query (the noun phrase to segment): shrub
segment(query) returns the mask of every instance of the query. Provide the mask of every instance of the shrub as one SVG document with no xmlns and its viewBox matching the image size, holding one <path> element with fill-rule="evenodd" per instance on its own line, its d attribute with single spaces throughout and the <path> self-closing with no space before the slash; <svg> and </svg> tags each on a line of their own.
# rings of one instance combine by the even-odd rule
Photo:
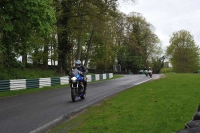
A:
<svg viewBox="0 0 200 133">
<path fill-rule="evenodd" d="M 160 72 L 161 73 L 169 73 L 174 72 L 173 68 L 162 68 Z"/>
</svg>

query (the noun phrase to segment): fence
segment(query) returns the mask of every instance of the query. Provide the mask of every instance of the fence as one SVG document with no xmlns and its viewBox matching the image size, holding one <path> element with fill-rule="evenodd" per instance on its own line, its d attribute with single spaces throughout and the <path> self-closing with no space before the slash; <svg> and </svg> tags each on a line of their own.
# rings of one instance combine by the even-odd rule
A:
<svg viewBox="0 0 200 133">
<path fill-rule="evenodd" d="M 125 72 L 123 71 L 119 72 L 115 71 L 103 70 L 89 69 L 87 70 L 91 73 L 98 74 L 96 73 L 101 74 L 107 73 L 120 74 L 129 74 L 129 72 Z"/>
<path fill-rule="evenodd" d="M 0 92 L 6 91 L 17 90 L 25 89 L 38 88 L 42 88 L 46 86 L 50 86 L 61 85 L 67 84 L 69 83 L 69 79 L 68 76 L 64 76 L 66 77 L 61 77 L 45 78 L 29 79 L 25 79 L 7 80 L 0 80 Z M 113 77 L 113 73 L 107 73 L 103 74 L 98 74 L 86 75 L 88 83 L 89 82 L 105 79 L 108 79 Z"/>
</svg>

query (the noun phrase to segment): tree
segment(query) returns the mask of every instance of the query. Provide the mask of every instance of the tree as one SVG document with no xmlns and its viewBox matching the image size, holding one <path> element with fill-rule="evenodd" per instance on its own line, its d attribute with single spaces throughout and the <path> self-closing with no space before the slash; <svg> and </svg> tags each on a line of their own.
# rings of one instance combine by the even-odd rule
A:
<svg viewBox="0 0 200 133">
<path fill-rule="evenodd" d="M 78 2 L 74 0 L 54 0 L 56 9 L 57 26 L 57 30 L 58 48 L 58 67 L 57 71 L 60 73 L 65 73 L 67 69 L 67 55 L 72 49 L 72 47 L 69 41 L 72 30 L 70 23 L 70 20 L 73 15 L 73 11 L 74 5 L 75 4 Z"/>
<path fill-rule="evenodd" d="M 109 30 L 100 31 L 101 28 L 99 23 L 105 23 L 107 26 L 110 22 L 110 17 L 115 16 L 116 14 L 117 0 L 62 0 L 54 0 L 58 5 L 56 9 L 57 13 L 58 41 L 58 66 L 60 73 L 67 68 L 64 67 L 69 66 L 65 63 L 71 63 L 75 58 L 80 59 L 86 64 L 91 61 L 92 57 L 94 57 L 92 51 L 108 48 L 108 49 L 113 46 L 108 46 L 113 43 L 113 35 L 110 40 L 105 37 L 109 34 Z M 93 45 L 95 40 L 96 36 L 105 36 L 103 41 L 105 45 L 100 48 Z M 105 55 L 109 55 L 108 51 L 104 51 Z M 108 60 L 109 64 L 114 63 Z M 66 59 L 71 59 L 70 61 L 66 61 Z M 102 64 L 106 64 L 102 61 Z M 104 33 L 101 35 L 99 34 Z M 123 1 L 129 1 L 125 0 Z M 135 0 L 129 0 L 134 1 Z M 71 56 L 71 58 L 68 57 Z M 104 58 L 107 59 L 109 58 Z"/>
<path fill-rule="evenodd" d="M 126 17 L 125 25 L 124 29 L 126 29 L 124 33 L 126 37 L 121 45 L 122 51 L 126 52 L 128 53 L 122 55 L 127 57 L 121 57 L 120 52 L 121 54 L 121 50 L 119 50 L 118 56 L 118 60 L 122 66 L 122 68 L 129 69 L 136 73 L 137 71 L 145 66 L 147 66 L 152 62 L 151 58 L 160 53 L 160 41 L 158 37 L 154 32 L 154 26 L 147 22 L 145 18 L 139 13 L 132 12 L 127 16 Z"/>
<path fill-rule="evenodd" d="M 44 0 L 40 1 L 38 0 L 24 1 L 2 0 L 0 2 L 1 25 L 0 23 L 1 37 L 1 44 L 0 42 L 1 52 L 2 52 L 4 57 L 3 59 L 3 63 L 5 67 L 6 68 L 10 68 L 14 67 L 16 63 L 15 63 L 17 55 L 18 54 L 22 55 L 23 56 L 27 55 L 27 49 L 30 48 L 30 39 L 35 35 L 41 36 L 47 38 L 51 32 L 51 27 L 55 22 L 55 16 L 53 8 L 49 5 L 53 2 L 50 0 Z"/>
<path fill-rule="evenodd" d="M 195 72 L 197 70 L 199 63 L 199 47 L 196 45 L 194 40 L 193 37 L 189 31 L 183 30 L 179 30 L 181 31 L 175 32 L 173 33 L 171 38 L 170 39 L 170 44 L 167 48 L 167 55 L 170 56 L 170 61 L 172 64 L 174 71 L 181 73 Z"/>
<path fill-rule="evenodd" d="M 101 23 L 99 23 L 97 28 L 96 30 L 96 34 L 95 34 L 93 43 L 92 52 L 91 50 L 92 55 L 90 57 L 91 60 L 90 61 L 89 66 L 98 69 L 102 69 L 107 70 L 112 66 L 113 66 L 114 61 L 116 56 L 116 50 L 115 52 L 116 46 L 113 40 L 114 40 L 112 25 L 111 21 L 110 23 L 101 21 Z"/>
<path fill-rule="evenodd" d="M 165 57 L 163 56 L 159 58 L 152 58 L 153 72 L 156 73 L 160 73 L 161 68 L 165 67 L 164 66 L 164 63 Z"/>
</svg>

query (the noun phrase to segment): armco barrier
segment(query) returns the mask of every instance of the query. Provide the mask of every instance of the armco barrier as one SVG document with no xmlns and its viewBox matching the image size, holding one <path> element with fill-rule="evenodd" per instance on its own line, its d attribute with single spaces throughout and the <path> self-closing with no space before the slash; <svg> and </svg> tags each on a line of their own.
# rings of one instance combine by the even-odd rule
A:
<svg viewBox="0 0 200 133">
<path fill-rule="evenodd" d="M 91 75 L 91 80 L 94 81 L 96 80 L 95 76 L 96 77 L 93 73 L 93 75 Z"/>
<path fill-rule="evenodd" d="M 67 76 L 65 77 L 60 77 L 60 81 L 61 85 L 68 84 L 69 84 L 69 80 Z"/>
<path fill-rule="evenodd" d="M 91 75 L 86 75 L 87 81 L 87 82 L 91 82 L 92 80 L 92 79 Z"/>
<path fill-rule="evenodd" d="M 10 81 L 8 80 L 0 80 L 0 91 L 5 91 L 10 90 Z"/>
<path fill-rule="evenodd" d="M 103 74 L 99 74 L 99 79 L 102 80 L 103 78 Z"/>
<path fill-rule="evenodd" d="M 19 79 L 17 80 L 10 80 L 10 90 L 19 90 L 25 88 L 26 88 L 26 79 Z"/>
<path fill-rule="evenodd" d="M 35 79 L 26 79 L 26 89 L 35 88 L 39 88 L 39 78 Z"/>
<path fill-rule="evenodd" d="M 51 78 L 51 86 L 60 85 L 60 77 L 54 77 L 56 78 Z"/>
<path fill-rule="evenodd" d="M 44 78 L 28 79 L 24 79 L 6 80 L 0 80 L 0 92 L 12 90 L 30 89 L 31 88 L 42 88 L 46 86 L 51 86 L 60 85 L 69 84 L 69 80 L 68 76 L 65 76 L 63 77 Z M 87 79 L 87 82 L 90 82 L 104 79 L 108 79 L 113 77 L 113 73 L 108 73 L 104 74 L 100 74 L 86 75 Z"/>
<path fill-rule="evenodd" d="M 100 80 L 100 74 L 95 74 L 95 81 Z"/>
<path fill-rule="evenodd" d="M 46 86 L 51 86 L 51 78 L 40 78 L 39 81 L 39 86 L 40 84 L 39 88 L 42 88 Z"/>
</svg>

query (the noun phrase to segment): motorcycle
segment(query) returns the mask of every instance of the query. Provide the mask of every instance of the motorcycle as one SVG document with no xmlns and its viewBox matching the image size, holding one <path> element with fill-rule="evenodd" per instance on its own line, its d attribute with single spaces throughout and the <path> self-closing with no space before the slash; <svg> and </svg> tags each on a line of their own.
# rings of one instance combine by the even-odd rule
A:
<svg viewBox="0 0 200 133">
<path fill-rule="evenodd" d="M 144 70 L 144 73 L 147 77 L 148 75 L 148 71 L 146 70 Z"/>
<path fill-rule="evenodd" d="M 69 75 L 69 82 L 71 89 L 71 98 L 73 102 L 76 102 L 77 97 L 78 98 L 85 99 L 86 95 L 86 92 L 84 92 L 84 80 L 83 76 L 81 76 L 83 73 L 77 69 L 75 68 L 76 69 L 72 69 L 72 71 Z"/>
<path fill-rule="evenodd" d="M 152 70 L 150 70 L 149 69 L 148 74 L 150 77 L 151 79 L 152 77 Z"/>
</svg>

